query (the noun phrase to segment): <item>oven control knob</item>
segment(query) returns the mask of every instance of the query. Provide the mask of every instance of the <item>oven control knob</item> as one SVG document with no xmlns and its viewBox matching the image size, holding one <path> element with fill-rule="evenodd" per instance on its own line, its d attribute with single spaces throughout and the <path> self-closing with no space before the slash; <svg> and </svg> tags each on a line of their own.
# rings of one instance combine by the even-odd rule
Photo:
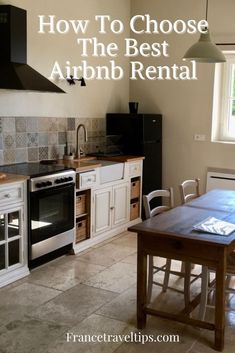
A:
<svg viewBox="0 0 235 353">
<path fill-rule="evenodd" d="M 47 186 L 47 182 L 43 182 L 41 183 L 42 187 L 46 187 Z"/>
<path fill-rule="evenodd" d="M 38 183 L 35 185 L 38 189 L 39 188 L 43 187 L 42 183 Z"/>
<path fill-rule="evenodd" d="M 68 181 L 73 181 L 73 177 L 68 177 Z"/>
<path fill-rule="evenodd" d="M 47 181 L 46 184 L 46 186 L 51 186 L 52 184 L 52 182 L 51 181 Z"/>
<path fill-rule="evenodd" d="M 60 179 L 56 179 L 55 182 L 55 184 L 59 184 L 60 183 Z"/>
</svg>

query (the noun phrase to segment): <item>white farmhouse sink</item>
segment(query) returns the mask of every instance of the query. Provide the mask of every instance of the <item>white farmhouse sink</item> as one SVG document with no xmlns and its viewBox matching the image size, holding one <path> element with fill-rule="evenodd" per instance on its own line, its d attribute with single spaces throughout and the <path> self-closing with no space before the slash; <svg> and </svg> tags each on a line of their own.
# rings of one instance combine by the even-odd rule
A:
<svg viewBox="0 0 235 353">
<path fill-rule="evenodd" d="M 115 162 L 111 161 L 103 160 L 97 160 L 93 161 L 91 160 L 87 160 L 86 163 L 97 163 L 101 164 L 100 171 L 100 183 L 102 184 L 118 180 L 123 179 L 124 175 L 124 163 Z"/>
</svg>

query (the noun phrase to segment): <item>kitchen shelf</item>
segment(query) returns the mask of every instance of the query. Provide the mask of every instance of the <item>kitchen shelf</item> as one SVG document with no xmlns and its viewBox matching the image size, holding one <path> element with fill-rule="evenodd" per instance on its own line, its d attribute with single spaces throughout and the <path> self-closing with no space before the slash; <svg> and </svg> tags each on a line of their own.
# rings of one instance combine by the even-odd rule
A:
<svg viewBox="0 0 235 353">
<path fill-rule="evenodd" d="M 141 182 L 141 177 L 139 176 L 137 177 L 135 177 L 131 178 L 130 183 L 130 219 L 131 221 L 136 219 L 140 217 L 140 198 L 141 194 L 140 190 Z"/>
<path fill-rule="evenodd" d="M 91 194 L 90 190 L 84 190 L 82 191 L 76 191 L 76 239 L 76 243 L 78 243 L 87 239 L 90 238 L 90 217 L 91 209 L 90 211 L 91 198 Z"/>
</svg>

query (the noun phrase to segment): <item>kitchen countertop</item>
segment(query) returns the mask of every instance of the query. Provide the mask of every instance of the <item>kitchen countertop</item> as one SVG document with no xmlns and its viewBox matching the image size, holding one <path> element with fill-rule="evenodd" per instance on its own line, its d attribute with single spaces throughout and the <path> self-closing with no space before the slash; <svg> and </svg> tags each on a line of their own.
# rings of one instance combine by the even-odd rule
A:
<svg viewBox="0 0 235 353">
<path fill-rule="evenodd" d="M 119 155 L 121 156 L 105 157 L 100 157 L 96 159 L 100 160 L 98 159 L 103 160 L 107 160 L 117 162 L 123 163 L 128 162 L 136 161 L 140 160 L 144 160 L 146 158 L 142 156 L 125 155 Z"/>
<path fill-rule="evenodd" d="M 62 164 L 67 167 L 70 168 L 74 169 L 77 173 L 92 170 L 92 169 L 101 167 L 101 165 L 98 161 L 93 163 L 88 162 L 87 164 L 85 160 L 78 161 L 80 160 L 58 160 L 58 164 Z M 92 160 L 95 160 L 93 157 Z"/>
<path fill-rule="evenodd" d="M 3 178 L 0 178 L 0 186 L 5 184 L 19 182 L 24 181 L 29 179 L 29 177 L 28 176 L 24 176 L 12 174 L 3 173 L 7 176 Z M 1 172 L 0 175 L 2 174 Z"/>
<path fill-rule="evenodd" d="M 70 168 L 74 169 L 77 173 L 82 172 L 88 171 L 103 166 L 99 162 L 99 160 L 114 161 L 112 162 L 122 163 L 136 161 L 145 159 L 145 157 L 140 156 L 122 155 L 124 156 L 103 157 L 98 157 L 100 158 L 85 156 L 87 157 L 82 157 L 81 160 L 75 160 L 77 159 L 71 160 L 58 160 L 58 164 L 62 164 L 69 168 Z M 91 160 L 95 162 L 91 163 Z M 86 160 L 88 161 L 90 162 L 86 162 Z"/>
</svg>

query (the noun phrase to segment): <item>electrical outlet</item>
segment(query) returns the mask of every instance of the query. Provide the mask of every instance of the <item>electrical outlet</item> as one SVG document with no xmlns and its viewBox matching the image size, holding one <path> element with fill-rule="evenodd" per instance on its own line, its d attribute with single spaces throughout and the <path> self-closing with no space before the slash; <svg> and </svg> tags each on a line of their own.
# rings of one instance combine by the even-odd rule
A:
<svg viewBox="0 0 235 353">
<path fill-rule="evenodd" d="M 206 139 L 206 135 L 202 134 L 195 134 L 194 136 L 194 140 L 197 141 L 205 141 Z"/>
</svg>

